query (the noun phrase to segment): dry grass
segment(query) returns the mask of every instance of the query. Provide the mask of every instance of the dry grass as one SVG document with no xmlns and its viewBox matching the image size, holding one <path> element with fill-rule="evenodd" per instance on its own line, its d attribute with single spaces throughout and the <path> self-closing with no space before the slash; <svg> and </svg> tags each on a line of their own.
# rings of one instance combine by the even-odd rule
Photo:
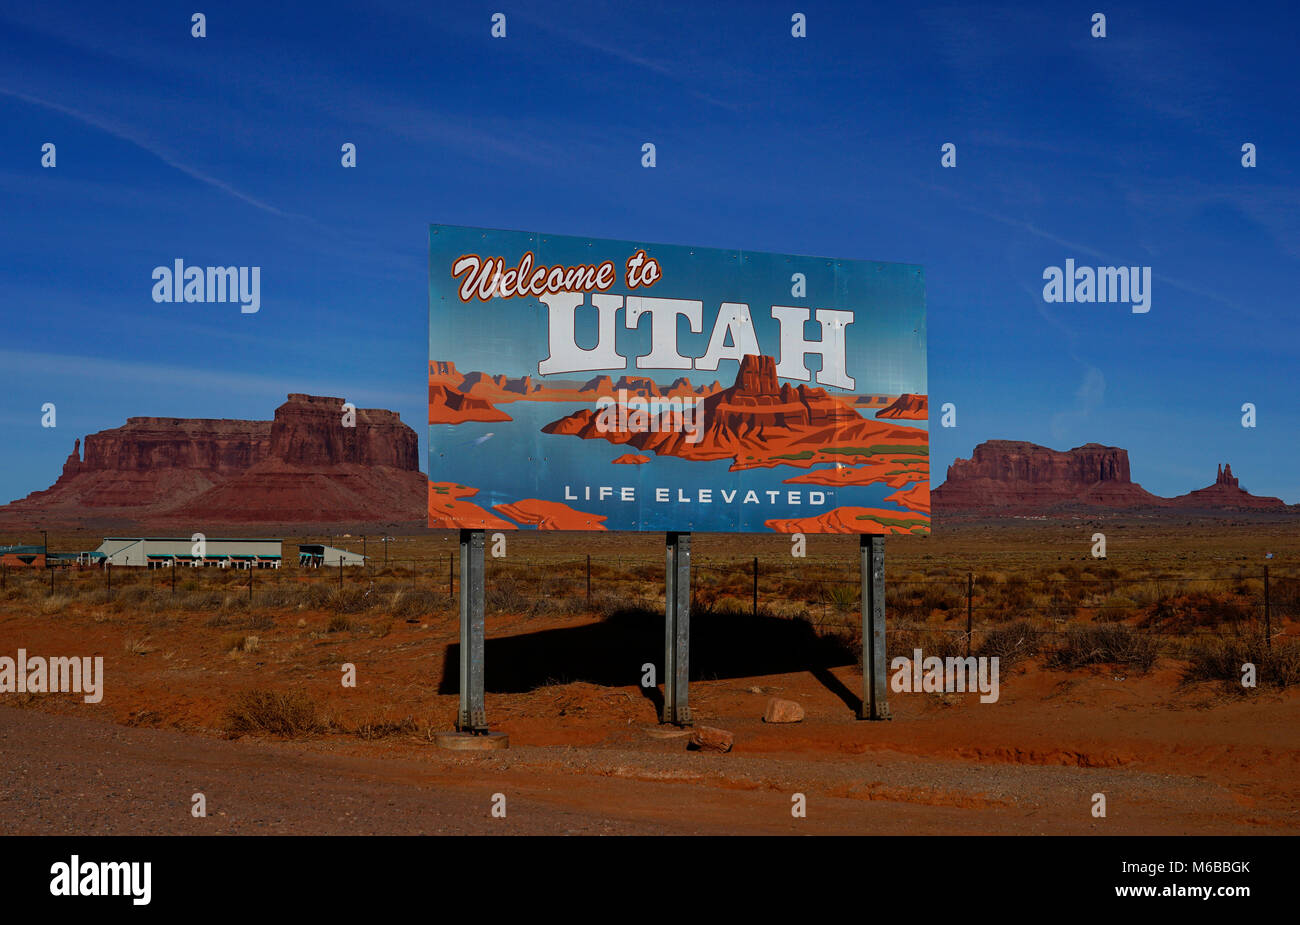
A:
<svg viewBox="0 0 1300 925">
<path fill-rule="evenodd" d="M 1070 670 L 1093 665 L 1116 665 L 1140 672 L 1147 672 L 1153 667 L 1159 655 L 1159 646 L 1153 638 L 1135 632 L 1123 624 L 1069 627 L 1061 641 L 1048 654 L 1046 664 L 1050 667 L 1065 670 Z"/>
<path fill-rule="evenodd" d="M 228 737 L 233 738 L 248 734 L 264 734 L 287 738 L 301 738 L 323 731 L 326 727 L 313 700 L 303 691 L 280 692 L 261 690 L 251 690 L 237 694 L 223 716 L 222 727 Z"/>
<path fill-rule="evenodd" d="M 1300 642 L 1293 640 L 1277 640 L 1270 649 L 1261 634 L 1245 636 L 1198 639 L 1189 646 L 1187 663 L 1183 675 L 1185 681 L 1221 681 L 1230 689 L 1246 693 L 1249 689 L 1241 686 L 1246 664 L 1254 664 L 1257 685 L 1284 688 L 1300 683 Z"/>
</svg>

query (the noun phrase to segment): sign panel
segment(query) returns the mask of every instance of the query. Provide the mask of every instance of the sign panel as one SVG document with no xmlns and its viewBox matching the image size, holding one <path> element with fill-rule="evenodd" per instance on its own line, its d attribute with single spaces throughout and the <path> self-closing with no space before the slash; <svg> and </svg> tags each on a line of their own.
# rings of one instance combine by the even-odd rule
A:
<svg viewBox="0 0 1300 925">
<path fill-rule="evenodd" d="M 761 532 L 924 533 L 929 531 L 929 460 L 924 276 L 917 266 L 433 225 L 430 229 L 429 526 L 437 528 Z"/>
</svg>

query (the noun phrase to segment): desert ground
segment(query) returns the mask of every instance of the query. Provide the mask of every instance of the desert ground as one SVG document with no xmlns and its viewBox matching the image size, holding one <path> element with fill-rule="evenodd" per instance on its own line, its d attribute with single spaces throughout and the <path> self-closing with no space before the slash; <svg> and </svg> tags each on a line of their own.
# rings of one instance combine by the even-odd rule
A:
<svg viewBox="0 0 1300 925">
<path fill-rule="evenodd" d="M 285 535 L 285 568 L 250 573 L 183 569 L 171 570 L 55 571 L 7 569 L 0 580 L 0 655 L 103 656 L 104 697 L 93 705 L 74 694 L 0 694 L 0 832 L 20 834 L 340 833 L 543 834 L 1296 834 L 1300 828 L 1300 533 L 1287 521 L 1185 522 L 1081 519 L 954 524 L 927 536 L 887 539 L 889 654 L 994 654 L 1001 659 L 1000 698 L 983 704 L 976 693 L 890 693 L 891 722 L 855 720 L 861 689 L 856 537 L 809 536 L 806 558 L 791 557 L 788 536 L 695 536 L 690 703 L 696 722 L 735 734 L 729 753 L 690 750 L 688 732 L 658 724 L 659 690 L 641 688 L 642 665 L 662 662 L 664 552 L 660 535 L 520 533 L 507 536 L 505 557 L 488 559 L 486 701 L 489 724 L 511 738 L 507 751 L 465 754 L 437 749 L 432 736 L 453 727 L 457 708 L 456 534 L 449 532 L 396 533 L 385 548 L 371 533 L 366 569 L 299 570 L 293 542 L 325 541 L 361 551 L 361 536 L 295 537 L 262 528 L 213 531 L 212 535 Z M 796 724 L 764 724 L 764 707 L 773 696 L 799 702 L 807 716 Z M 51 534 L 52 550 L 94 549 L 99 534 Z M 1268 641 L 1264 635 L 1263 566 L 1270 567 Z M 1258 687 L 1238 683 L 1244 661 L 1258 665 Z M 1090 555 L 1097 531 L 1107 534 L 1107 559 Z M 191 816 L 192 795 L 206 797 L 207 817 Z M 339 681 L 348 664 L 356 667 L 355 689 Z M 491 814 L 496 794 L 506 797 L 506 817 Z M 1105 817 L 1092 813 L 1098 793 L 1106 795 Z M 807 815 L 791 814 L 800 793 Z"/>
</svg>

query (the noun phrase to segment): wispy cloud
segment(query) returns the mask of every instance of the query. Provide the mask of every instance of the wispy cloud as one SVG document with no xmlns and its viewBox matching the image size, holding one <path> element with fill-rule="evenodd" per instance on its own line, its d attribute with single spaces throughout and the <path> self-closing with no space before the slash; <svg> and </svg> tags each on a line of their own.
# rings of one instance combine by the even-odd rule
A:
<svg viewBox="0 0 1300 925">
<path fill-rule="evenodd" d="M 293 217 L 282 210 L 262 200 L 248 194 L 223 181 L 179 161 L 174 157 L 128 129 L 95 115 L 43 98 L 0 86 L 0 93 L 29 104 L 53 110 L 138 147 L 191 178 L 221 191 L 265 212 L 280 217 Z"/>
<path fill-rule="evenodd" d="M 514 15 L 539 28 L 565 40 L 667 78 L 681 86 L 688 94 L 713 106 L 739 113 L 745 108 L 736 103 L 701 92 L 691 85 L 698 81 L 680 64 L 667 63 L 632 52 L 625 48 L 600 41 L 586 34 L 558 26 L 553 19 L 536 18 L 520 13 Z"/>
<path fill-rule="evenodd" d="M 1104 401 L 1106 381 L 1101 370 L 1093 366 L 1086 366 L 1082 380 L 1075 392 L 1075 402 L 1074 407 L 1055 413 L 1051 420 L 1051 431 L 1056 440 L 1069 440 L 1069 434 L 1075 426 L 1088 420 L 1093 411 L 1101 407 Z"/>
</svg>

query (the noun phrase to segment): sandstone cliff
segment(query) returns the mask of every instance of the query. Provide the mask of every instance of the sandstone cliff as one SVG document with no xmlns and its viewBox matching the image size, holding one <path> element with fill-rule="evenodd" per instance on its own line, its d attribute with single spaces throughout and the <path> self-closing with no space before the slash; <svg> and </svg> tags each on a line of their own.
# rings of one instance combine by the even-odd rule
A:
<svg viewBox="0 0 1300 925">
<path fill-rule="evenodd" d="M 1169 500 L 1153 494 L 1131 480 L 1128 453 L 1124 449 L 1092 443 L 1063 452 L 1021 441 L 991 440 L 976 446 L 970 459 L 957 459 L 948 469 L 946 481 L 932 490 L 932 502 L 937 517 L 948 514 L 1015 515 L 1042 514 L 1075 510 L 1144 510 L 1170 513 L 1176 510 L 1272 510 L 1285 511 L 1288 507 L 1278 498 L 1257 498 L 1239 487 L 1230 467 L 1220 467 L 1214 485 Z"/>
<path fill-rule="evenodd" d="M 103 522 L 144 523 L 192 523 L 205 522 L 285 524 L 422 521 L 425 508 L 425 481 L 419 470 L 418 437 L 393 411 L 356 409 L 354 426 L 345 426 L 343 399 L 292 393 L 270 421 L 133 417 L 123 426 L 87 436 L 84 461 L 78 458 L 79 441 L 54 486 L 0 508 L 0 522 L 75 525 Z"/>
</svg>

